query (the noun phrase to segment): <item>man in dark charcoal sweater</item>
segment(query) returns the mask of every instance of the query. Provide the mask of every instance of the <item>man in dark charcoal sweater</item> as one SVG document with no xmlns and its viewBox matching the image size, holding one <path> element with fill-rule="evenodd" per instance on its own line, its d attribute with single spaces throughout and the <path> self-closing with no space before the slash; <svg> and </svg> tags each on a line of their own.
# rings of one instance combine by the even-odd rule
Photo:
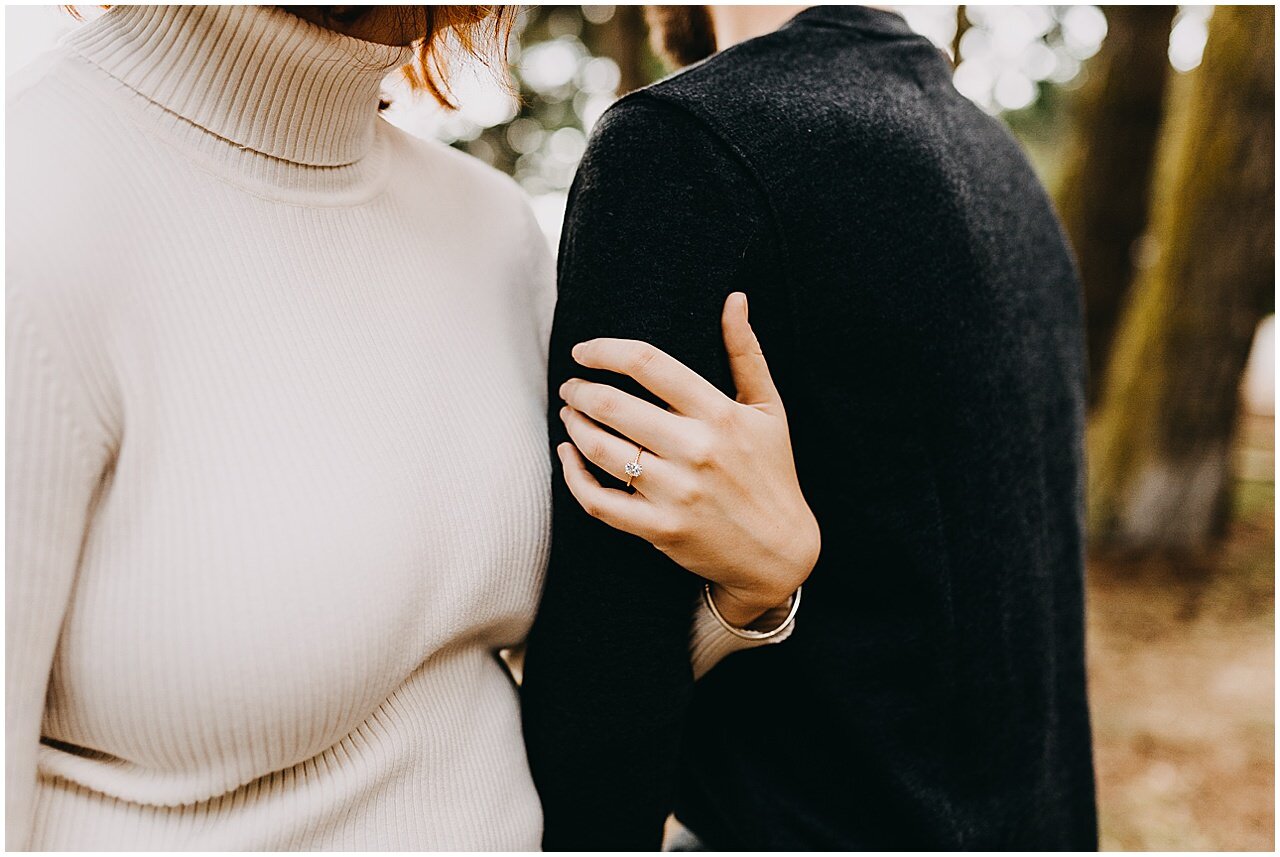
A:
<svg viewBox="0 0 1280 857">
<path fill-rule="evenodd" d="M 605 336 L 648 340 L 733 394 L 717 321 L 726 295 L 741 289 L 788 414 L 801 484 L 821 527 L 823 543 L 790 640 L 729 656 L 694 687 L 687 652 L 690 617 L 700 583 L 646 543 L 586 516 L 555 475 L 553 551 L 543 603 L 529 642 L 524 687 L 527 749 L 545 807 L 547 849 L 655 849 L 669 810 L 714 850 L 1094 849 L 1096 824 L 1083 643 L 1082 480 L 1083 362 L 1080 295 L 1072 260 L 1044 191 L 1006 129 L 955 91 L 946 57 L 892 13 L 860 7 L 812 7 L 775 31 L 750 39 L 617 103 L 597 126 L 572 191 L 560 256 L 560 295 L 550 353 L 552 445 L 565 440 L 557 389 L 570 376 L 603 381 L 642 396 L 637 385 L 574 365 L 569 349 L 579 341 Z"/>
</svg>

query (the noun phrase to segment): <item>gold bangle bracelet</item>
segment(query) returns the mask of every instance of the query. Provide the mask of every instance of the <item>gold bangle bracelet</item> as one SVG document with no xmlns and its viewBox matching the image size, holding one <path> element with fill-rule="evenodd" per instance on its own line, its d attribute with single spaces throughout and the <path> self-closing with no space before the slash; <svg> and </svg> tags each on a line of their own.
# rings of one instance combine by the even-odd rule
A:
<svg viewBox="0 0 1280 857">
<path fill-rule="evenodd" d="M 704 599 L 710 611 L 726 631 L 740 638 L 752 640 L 766 640 L 776 636 L 783 632 L 794 619 L 798 611 L 801 599 L 802 587 L 798 587 L 792 597 L 792 604 L 786 617 L 776 628 L 766 631 L 758 631 L 736 627 L 727 621 L 717 608 L 712 595 L 710 582 L 705 582 L 703 591 Z"/>
</svg>

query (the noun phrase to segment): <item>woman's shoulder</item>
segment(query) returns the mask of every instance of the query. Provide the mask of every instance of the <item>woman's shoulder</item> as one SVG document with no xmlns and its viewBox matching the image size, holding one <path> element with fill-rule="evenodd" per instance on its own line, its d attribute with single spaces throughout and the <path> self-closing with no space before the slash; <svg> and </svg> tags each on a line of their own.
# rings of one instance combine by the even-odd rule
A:
<svg viewBox="0 0 1280 857">
<path fill-rule="evenodd" d="M 83 133 L 89 122 L 126 125 L 111 107 L 110 90 L 121 86 L 115 80 L 94 71 L 84 60 L 64 46 L 58 45 L 7 77 L 6 106 L 7 144 L 56 140 L 90 149 L 101 144 L 95 140 L 100 135 Z"/>
<path fill-rule="evenodd" d="M 117 189 L 134 163 L 146 160 L 128 156 L 130 138 L 136 133 L 127 120 L 111 107 L 117 102 L 76 55 L 57 47 L 9 77 L 6 91 L 7 207 L 10 214 L 18 212 L 32 234 L 67 234 L 76 222 L 91 216 L 85 201 L 105 196 L 107 190 Z M 42 228 L 42 219 L 53 218 L 59 226 L 55 229 Z"/>
<path fill-rule="evenodd" d="M 47 97 L 51 88 L 56 86 L 56 80 L 59 76 L 67 74 L 67 65 L 70 55 L 65 49 L 58 47 L 42 53 L 26 65 L 8 75 L 6 83 L 6 112 L 11 113 L 22 106 L 42 104 L 42 97 Z"/>
<path fill-rule="evenodd" d="M 510 203 L 527 201 L 524 191 L 510 176 L 474 156 L 440 141 L 416 136 L 387 122 L 388 131 L 395 143 L 402 167 L 415 178 L 430 182 L 434 192 L 456 191 L 471 196 L 478 195 Z"/>
<path fill-rule="evenodd" d="M 100 203 L 112 181 L 111 158 L 118 156 L 117 138 L 108 125 L 99 124 L 104 105 L 84 79 L 76 57 L 59 48 L 47 53 L 7 78 L 6 107 L 6 306 L 24 335 L 38 336 L 50 359 L 71 361 L 70 354 L 88 355 L 102 344 L 91 332 L 98 327 L 112 297 L 100 286 L 110 245 L 103 240 L 128 227 L 118 213 Z"/>
<path fill-rule="evenodd" d="M 23 166 L 15 173 L 28 175 L 42 163 L 58 153 L 84 144 L 85 135 L 76 126 L 76 90 L 71 58 L 63 51 L 54 49 L 8 77 L 6 91 L 6 142 L 9 164 Z"/>
<path fill-rule="evenodd" d="M 93 228 L 85 200 L 92 197 L 102 171 L 104 140 L 86 128 L 84 112 L 95 109 L 91 99 L 81 98 L 73 60 L 65 51 L 54 49 L 10 77 L 6 91 L 6 238 L 9 251 L 7 270 L 20 280 L 24 271 L 45 269 L 52 265 L 65 266 L 74 273 L 79 271 L 73 259 L 81 232 Z"/>
<path fill-rule="evenodd" d="M 461 231 L 503 239 L 494 246 L 514 246 L 512 239 L 522 239 L 536 224 L 528 194 L 512 177 L 466 152 L 439 141 L 419 138 L 390 125 L 397 154 L 397 174 L 393 183 L 393 192 L 401 194 L 409 205 L 422 205 L 438 211 L 447 210 L 453 227 Z"/>
</svg>

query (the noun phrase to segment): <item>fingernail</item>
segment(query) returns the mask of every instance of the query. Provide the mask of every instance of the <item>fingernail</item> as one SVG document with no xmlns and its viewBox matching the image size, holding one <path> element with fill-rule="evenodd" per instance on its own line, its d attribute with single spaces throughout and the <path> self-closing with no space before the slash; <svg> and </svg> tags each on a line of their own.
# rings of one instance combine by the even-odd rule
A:
<svg viewBox="0 0 1280 857">
<path fill-rule="evenodd" d="M 749 315 L 748 300 L 745 293 L 739 293 L 741 296 L 741 303 L 744 320 L 749 320 Z"/>
<path fill-rule="evenodd" d="M 575 360 L 579 360 L 580 353 L 585 343 L 577 343 L 571 350 L 571 354 Z"/>
<path fill-rule="evenodd" d="M 567 419 L 569 409 L 566 405 L 565 407 L 560 408 L 559 415 L 562 421 Z"/>
</svg>

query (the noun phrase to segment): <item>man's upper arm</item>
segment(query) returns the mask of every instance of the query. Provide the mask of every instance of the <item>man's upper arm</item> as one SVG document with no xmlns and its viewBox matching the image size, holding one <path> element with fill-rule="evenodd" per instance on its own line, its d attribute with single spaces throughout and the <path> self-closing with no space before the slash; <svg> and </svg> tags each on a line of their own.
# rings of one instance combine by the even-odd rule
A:
<svg viewBox="0 0 1280 857">
<path fill-rule="evenodd" d="M 693 684 L 688 655 L 691 608 L 699 581 L 642 540 L 612 529 L 585 514 L 565 489 L 557 460 L 553 477 L 553 549 L 542 604 L 529 641 L 524 681 L 525 733 L 533 774 L 544 803 L 547 849 L 656 849 L 670 804 L 682 717 Z M 569 351 L 576 342 L 601 336 L 643 339 L 663 349 L 733 395 L 718 322 L 724 298 L 749 278 L 744 266 L 768 237 L 766 208 L 756 184 L 736 156 L 696 118 L 643 93 L 620 102 L 600 123 L 575 181 L 561 245 L 557 306 L 549 357 L 551 446 L 568 439 L 558 418 L 560 384 L 571 376 L 603 381 L 649 397 L 630 380 L 576 366 Z M 619 484 L 597 471 L 604 484 Z"/>
</svg>

